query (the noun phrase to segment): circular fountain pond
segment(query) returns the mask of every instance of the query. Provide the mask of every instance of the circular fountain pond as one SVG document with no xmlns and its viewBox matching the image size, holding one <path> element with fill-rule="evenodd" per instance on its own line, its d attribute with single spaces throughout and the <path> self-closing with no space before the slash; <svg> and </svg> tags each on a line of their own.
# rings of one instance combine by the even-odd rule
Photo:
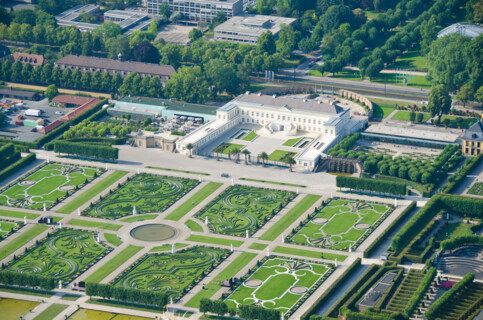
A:
<svg viewBox="0 0 483 320">
<path fill-rule="evenodd" d="M 170 239 L 176 236 L 178 232 L 176 229 L 168 225 L 162 224 L 149 224 L 145 225 L 139 226 L 131 230 L 130 235 L 134 238 L 138 240 L 145 241 L 162 241 Z"/>
</svg>

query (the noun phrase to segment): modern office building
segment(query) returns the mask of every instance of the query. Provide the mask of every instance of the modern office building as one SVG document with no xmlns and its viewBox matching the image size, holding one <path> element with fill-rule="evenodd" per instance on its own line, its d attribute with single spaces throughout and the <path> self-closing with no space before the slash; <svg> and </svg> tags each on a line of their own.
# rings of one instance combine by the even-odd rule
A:
<svg viewBox="0 0 483 320">
<path fill-rule="evenodd" d="M 278 17 L 276 16 L 254 15 L 245 14 L 233 17 L 221 24 L 214 29 L 214 40 L 229 41 L 241 43 L 256 44 L 259 36 L 266 31 L 270 31 L 277 39 L 282 24 L 292 25 L 297 20 L 293 18 Z"/>
<path fill-rule="evenodd" d="M 462 152 L 467 156 L 474 156 L 483 153 L 483 122 L 479 121 L 474 124 L 468 129 L 466 131 L 462 138 Z"/>
<path fill-rule="evenodd" d="M 80 22 L 78 20 L 81 14 L 85 13 L 93 15 L 96 15 L 100 13 L 100 7 L 97 5 L 90 4 L 88 5 L 79 5 L 72 8 L 60 14 L 55 17 L 58 25 L 64 27 L 73 26 L 77 27 L 81 31 L 95 30 L 99 25 L 99 24 Z"/>
<path fill-rule="evenodd" d="M 215 16 L 220 11 L 224 12 L 227 18 L 229 19 L 234 16 L 241 14 L 243 11 L 243 0 L 147 0 L 147 9 L 149 14 L 158 14 L 160 6 L 165 3 L 168 4 L 169 8 L 172 13 L 179 13 L 181 16 L 180 22 L 192 25 L 197 25 L 201 22 L 202 23 L 210 24 Z"/>
</svg>

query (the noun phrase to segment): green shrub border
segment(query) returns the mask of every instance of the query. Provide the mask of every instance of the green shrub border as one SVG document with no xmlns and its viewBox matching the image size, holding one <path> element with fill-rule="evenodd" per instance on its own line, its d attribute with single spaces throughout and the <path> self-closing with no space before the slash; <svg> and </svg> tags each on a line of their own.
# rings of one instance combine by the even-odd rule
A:
<svg viewBox="0 0 483 320">
<path fill-rule="evenodd" d="M 36 160 L 36 154 L 34 153 L 30 153 L 25 157 L 12 164 L 6 168 L 1 171 L 0 172 L 0 181 L 4 179 L 15 172 L 26 166 L 30 164 Z M 2 192 L 1 190 L 0 193 Z"/>
<path fill-rule="evenodd" d="M 405 309 L 405 312 L 408 317 L 410 317 L 422 299 L 429 288 L 437 272 L 435 267 L 430 267 L 418 287 L 409 300 Z"/>
<path fill-rule="evenodd" d="M 448 193 L 452 192 L 456 187 L 460 185 L 460 184 L 475 167 L 477 167 L 483 158 L 483 153 L 482 153 L 477 156 L 469 159 L 468 158 L 468 163 L 466 164 L 461 168 L 452 176 L 450 178 L 454 177 L 454 179 L 451 183 L 448 179 L 448 182 L 444 185 L 442 186 L 441 191 L 441 192 Z"/>
</svg>

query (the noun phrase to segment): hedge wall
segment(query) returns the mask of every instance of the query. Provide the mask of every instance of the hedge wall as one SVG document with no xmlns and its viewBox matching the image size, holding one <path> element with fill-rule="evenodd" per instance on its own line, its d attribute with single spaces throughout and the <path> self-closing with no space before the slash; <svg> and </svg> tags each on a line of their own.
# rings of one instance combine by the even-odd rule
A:
<svg viewBox="0 0 483 320">
<path fill-rule="evenodd" d="M 407 192 L 406 184 L 401 182 L 390 181 L 386 181 L 373 179 L 362 178 L 358 178 L 350 176 L 338 175 L 336 178 L 336 186 L 340 188 L 344 187 L 356 190 L 366 190 L 373 191 L 390 194 L 399 195 L 405 195 Z"/>
<path fill-rule="evenodd" d="M 363 253 L 363 257 L 366 258 L 386 239 L 389 234 L 393 232 L 395 228 L 399 226 L 402 221 L 407 218 L 407 217 L 417 205 L 417 201 L 412 201 L 401 213 L 389 226 L 389 227 L 384 230 L 383 233 L 378 236 L 367 248 Z"/>
<path fill-rule="evenodd" d="M 4 158 L 6 158 L 12 155 L 14 152 L 15 151 L 14 146 L 11 142 L 0 147 L 0 161 Z"/>
<path fill-rule="evenodd" d="M 418 287 L 409 300 L 405 309 L 405 312 L 408 317 L 410 317 L 422 299 L 429 288 L 437 272 L 435 267 L 430 267 Z"/>
<path fill-rule="evenodd" d="M 36 160 L 36 154 L 34 153 L 30 153 L 30 154 L 16 162 L 11 165 L 0 172 L 0 180 L 2 180 L 15 172 L 20 169 L 26 166 Z"/>
<path fill-rule="evenodd" d="M 441 188 L 441 192 L 448 193 L 452 192 L 466 177 L 472 170 L 478 166 L 483 158 L 483 153 L 475 157 L 468 159 L 467 163 L 461 168 L 453 175 L 448 178 L 448 182 Z"/>
<path fill-rule="evenodd" d="M 467 236 L 462 236 L 451 239 L 445 240 L 440 243 L 440 246 L 441 250 L 451 250 L 466 244 L 472 244 L 483 245 L 483 238 L 482 236 L 474 235 L 471 235 Z"/>
<path fill-rule="evenodd" d="M 84 156 L 93 157 L 101 159 L 117 159 L 118 157 L 119 149 L 108 146 L 105 146 L 97 144 L 79 143 L 60 140 L 54 143 L 54 151 L 58 153 L 66 153 L 70 155 L 77 155 Z"/>
<path fill-rule="evenodd" d="M 459 293 L 465 290 L 466 287 L 473 282 L 475 275 L 472 273 L 467 273 L 464 278 L 457 283 L 449 290 L 446 292 L 429 307 L 424 314 L 425 319 L 430 320 L 435 320 L 439 310 L 441 307 L 447 304 L 451 304 L 451 299 Z"/>
<path fill-rule="evenodd" d="M 56 280 L 52 277 L 51 277 L 30 273 L 20 273 L 6 270 L 2 270 L 0 273 L 0 283 L 7 285 L 16 285 L 20 286 L 36 288 L 40 288 L 46 290 L 51 290 L 55 288 Z"/>
<path fill-rule="evenodd" d="M 440 198 L 445 209 L 451 211 L 461 214 L 467 217 L 472 217 L 476 218 L 483 219 L 483 199 L 479 198 L 464 196 L 441 194 Z"/>
<path fill-rule="evenodd" d="M 309 320 L 315 311 L 317 309 L 323 304 L 327 301 L 327 299 L 331 297 L 338 288 L 345 282 L 348 277 L 352 275 L 355 271 L 361 264 L 361 259 L 357 258 L 333 284 L 319 297 L 316 301 L 301 317 L 302 320 Z"/>
</svg>

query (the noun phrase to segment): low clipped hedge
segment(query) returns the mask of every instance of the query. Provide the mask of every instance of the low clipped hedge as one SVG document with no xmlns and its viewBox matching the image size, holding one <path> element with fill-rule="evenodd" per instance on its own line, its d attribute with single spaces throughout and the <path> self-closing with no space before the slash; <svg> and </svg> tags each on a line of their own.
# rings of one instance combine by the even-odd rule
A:
<svg viewBox="0 0 483 320">
<path fill-rule="evenodd" d="M 36 160 L 36 154 L 34 153 L 30 153 L 30 154 L 14 163 L 9 166 L 0 172 L 0 180 L 4 179 L 18 170 L 28 165 L 34 161 Z"/>
<path fill-rule="evenodd" d="M 361 190 L 372 191 L 389 194 L 400 195 L 407 195 L 407 188 L 405 183 L 394 181 L 387 181 L 374 179 L 362 178 L 358 178 L 350 176 L 338 175 L 336 178 L 336 186 L 340 188 L 348 188 L 356 190 Z"/>
<path fill-rule="evenodd" d="M 459 293 L 464 291 L 468 285 L 469 285 L 474 281 L 475 275 L 472 273 L 468 273 L 457 283 L 449 290 L 446 292 L 438 299 L 425 311 L 424 315 L 425 319 L 430 320 L 435 320 L 441 307 L 448 304 L 451 304 L 452 299 Z"/>
<path fill-rule="evenodd" d="M 467 236 L 462 236 L 451 239 L 445 240 L 440 243 L 440 246 L 441 250 L 450 250 L 454 249 L 463 245 L 470 244 L 483 245 L 483 238 L 482 236 L 474 235 L 469 235 Z"/>
<path fill-rule="evenodd" d="M 435 267 L 430 267 L 418 287 L 411 297 L 406 306 L 405 311 L 406 315 L 411 316 L 414 311 L 422 299 L 429 288 L 437 272 Z"/>
</svg>

